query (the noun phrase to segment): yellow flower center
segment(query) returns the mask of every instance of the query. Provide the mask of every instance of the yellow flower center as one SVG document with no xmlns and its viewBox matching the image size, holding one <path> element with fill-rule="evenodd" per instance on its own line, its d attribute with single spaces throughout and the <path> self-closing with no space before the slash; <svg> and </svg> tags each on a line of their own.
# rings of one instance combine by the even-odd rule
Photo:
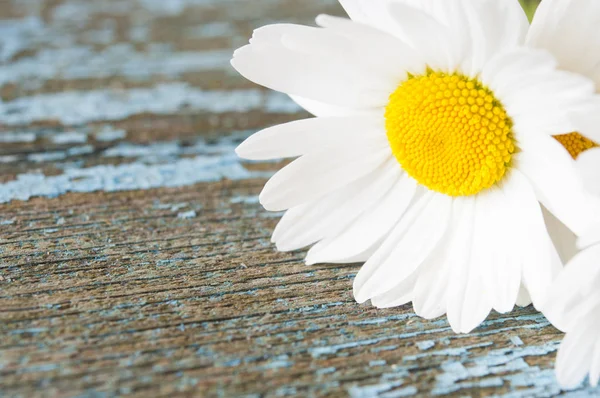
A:
<svg viewBox="0 0 600 398">
<path fill-rule="evenodd" d="M 575 132 L 568 134 L 553 136 L 558 141 L 564 146 L 574 159 L 576 159 L 582 153 L 587 150 L 599 146 L 596 143 L 579 134 Z"/>
<path fill-rule="evenodd" d="M 449 74 L 429 70 L 425 75 L 411 76 L 397 88 L 391 96 L 385 112 L 387 136 L 393 153 L 404 170 L 421 184 L 432 190 L 452 196 L 466 196 L 476 194 L 492 186 L 503 178 L 511 164 L 512 155 L 516 150 L 512 130 L 512 122 L 502 105 L 488 88 L 484 87 L 479 81 L 457 73 Z"/>
</svg>

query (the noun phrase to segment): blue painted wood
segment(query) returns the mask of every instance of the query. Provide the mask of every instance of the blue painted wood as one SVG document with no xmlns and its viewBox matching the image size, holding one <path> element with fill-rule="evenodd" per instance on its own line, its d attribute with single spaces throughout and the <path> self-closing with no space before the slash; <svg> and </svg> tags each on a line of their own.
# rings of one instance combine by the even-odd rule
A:
<svg viewBox="0 0 600 398">
<path fill-rule="evenodd" d="M 274 21 L 310 23 L 313 15 L 343 13 L 335 0 L 257 0 L 108 0 L 6 1 L 0 7 L 0 348 L 0 394 L 4 396 L 112 396 L 116 395 L 285 396 L 505 396 L 509 397 L 598 396 L 600 391 L 583 387 L 571 392 L 561 392 L 553 376 L 554 355 L 562 335 L 531 307 L 506 315 L 494 314 L 471 335 L 454 335 L 445 320 L 425 321 L 415 316 L 410 306 L 382 311 L 354 303 L 350 291 L 358 265 L 303 265 L 303 253 L 276 253 L 268 238 L 280 215 L 262 211 L 256 198 L 266 178 L 282 165 L 278 163 L 242 163 L 232 149 L 252 132 L 266 126 L 306 116 L 287 97 L 262 90 L 238 77 L 227 65 L 232 49 L 246 42 L 253 28 Z"/>
</svg>

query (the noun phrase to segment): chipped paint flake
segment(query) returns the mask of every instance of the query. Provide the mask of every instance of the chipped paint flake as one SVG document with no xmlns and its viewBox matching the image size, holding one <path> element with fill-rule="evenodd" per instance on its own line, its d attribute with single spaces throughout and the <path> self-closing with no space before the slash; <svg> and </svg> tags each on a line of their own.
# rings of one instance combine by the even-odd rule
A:
<svg viewBox="0 0 600 398">
<path fill-rule="evenodd" d="M 103 128 L 94 135 L 95 139 L 100 142 L 108 142 L 121 140 L 126 137 L 126 131 L 122 129 L 116 129 L 106 124 Z"/>
<path fill-rule="evenodd" d="M 195 218 L 197 215 L 196 211 L 192 210 L 190 211 L 182 212 L 178 213 L 177 218 L 182 219 L 188 219 Z"/>
<path fill-rule="evenodd" d="M 417 346 L 420 350 L 425 351 L 430 349 L 434 347 L 435 346 L 435 342 L 430 340 L 425 340 L 427 341 L 421 341 L 416 343 Z"/>
<path fill-rule="evenodd" d="M 522 340 L 521 340 L 519 336 L 512 336 L 510 339 L 511 342 L 516 346 L 522 346 L 524 344 Z"/>
<path fill-rule="evenodd" d="M 62 133 L 53 135 L 51 139 L 53 143 L 58 144 L 72 144 L 85 143 L 87 140 L 87 134 L 82 132 L 72 131 Z"/>
</svg>

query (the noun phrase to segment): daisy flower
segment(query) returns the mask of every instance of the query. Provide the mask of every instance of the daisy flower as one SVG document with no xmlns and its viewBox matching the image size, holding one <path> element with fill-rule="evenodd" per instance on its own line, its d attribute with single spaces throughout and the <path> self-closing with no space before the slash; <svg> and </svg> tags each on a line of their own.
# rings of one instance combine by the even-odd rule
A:
<svg viewBox="0 0 600 398">
<path fill-rule="evenodd" d="M 600 378 L 600 234 L 595 234 L 586 238 L 587 248 L 575 256 L 559 275 L 551 289 L 548 299 L 542 306 L 543 311 L 547 318 L 558 328 L 567 333 L 558 351 L 556 366 L 556 373 L 559 384 L 566 388 L 573 388 L 579 386 L 587 375 L 592 386 L 597 386 Z"/>
<path fill-rule="evenodd" d="M 571 156 L 553 136 L 577 131 L 569 115 L 593 103 L 594 83 L 588 78 L 558 69 L 556 59 L 547 51 L 526 46 L 529 24 L 517 0 L 340 0 L 351 19 L 322 15 L 317 18 L 318 27 L 278 24 L 257 29 L 248 45 L 237 50 L 231 63 L 244 77 L 268 88 L 286 93 L 316 117 L 269 128 L 254 135 L 239 146 L 236 153 L 248 159 L 298 158 L 270 178 L 259 197 L 266 210 L 287 211 L 274 231 L 273 240 L 280 251 L 292 251 L 314 244 L 306 256 L 307 264 L 365 262 L 354 282 L 354 297 L 361 303 L 369 300 L 378 307 L 395 307 L 412 301 L 417 315 L 433 319 L 446 313 L 455 332 L 470 332 L 494 309 L 508 313 L 516 304 L 540 303 L 562 264 L 545 225 L 542 207 L 575 233 L 586 229 L 593 213 Z"/>
<path fill-rule="evenodd" d="M 597 28 L 600 23 L 600 2 L 593 0 L 543 0 L 536 12 L 527 39 L 527 46 L 548 50 L 557 60 L 559 68 L 586 76 L 595 82 L 597 92 L 600 91 L 600 35 Z M 554 136 L 578 162 L 578 167 L 584 173 L 594 173 L 594 156 L 587 157 L 589 149 L 598 147 L 597 142 L 600 142 L 600 104 L 597 100 L 576 110 L 571 114 L 576 132 Z M 563 260 L 569 260 L 577 252 L 575 235 L 551 215 L 546 213 L 546 224 Z M 600 179 L 587 178 L 586 188 L 591 191 L 599 189 L 593 186 L 600 184 Z"/>
<path fill-rule="evenodd" d="M 567 333 L 559 349 L 556 366 L 556 376 L 562 387 L 571 388 L 579 386 L 587 375 L 592 386 L 597 386 L 600 378 L 600 224 L 596 224 L 587 231 L 579 241 L 579 246 L 585 249 L 570 261 L 549 290 L 549 297 L 541 306 L 544 313 L 554 326 Z M 544 0 L 539 7 L 530 30 L 527 45 L 548 50 L 556 57 L 560 68 L 587 76 L 595 82 L 596 90 L 600 90 L 600 36 L 597 29 L 600 19 L 600 2 L 592 0 Z M 576 165 L 583 178 L 586 189 L 600 199 L 600 148 L 597 144 L 600 140 L 600 104 L 597 100 L 577 110 L 571 116 L 578 132 L 585 132 L 585 137 L 577 132 L 556 137 L 576 160 Z M 571 253 L 577 252 L 571 240 L 561 227 L 553 231 L 562 237 L 563 247 Z"/>
<path fill-rule="evenodd" d="M 555 327 L 567 333 L 559 349 L 556 364 L 556 374 L 559 384 L 565 388 L 578 387 L 587 375 L 592 386 L 596 387 L 600 378 L 600 223 L 591 226 L 578 241 L 578 246 L 584 249 L 574 257 L 559 274 L 549 290 L 548 296 L 540 306 L 542 311 Z M 581 173 L 586 187 L 595 196 L 600 199 L 600 148 L 592 148 L 577 154 L 577 166 Z"/>
</svg>

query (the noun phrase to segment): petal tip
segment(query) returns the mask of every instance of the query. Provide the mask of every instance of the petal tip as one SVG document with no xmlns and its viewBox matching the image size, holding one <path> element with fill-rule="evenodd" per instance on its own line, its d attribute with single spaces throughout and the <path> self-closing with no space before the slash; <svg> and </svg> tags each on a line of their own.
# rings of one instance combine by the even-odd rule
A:
<svg viewBox="0 0 600 398">
<path fill-rule="evenodd" d="M 353 294 L 354 298 L 357 303 L 362 304 L 369 300 L 371 298 L 368 293 L 361 287 L 357 287 L 354 283 L 353 290 Z"/>
</svg>

